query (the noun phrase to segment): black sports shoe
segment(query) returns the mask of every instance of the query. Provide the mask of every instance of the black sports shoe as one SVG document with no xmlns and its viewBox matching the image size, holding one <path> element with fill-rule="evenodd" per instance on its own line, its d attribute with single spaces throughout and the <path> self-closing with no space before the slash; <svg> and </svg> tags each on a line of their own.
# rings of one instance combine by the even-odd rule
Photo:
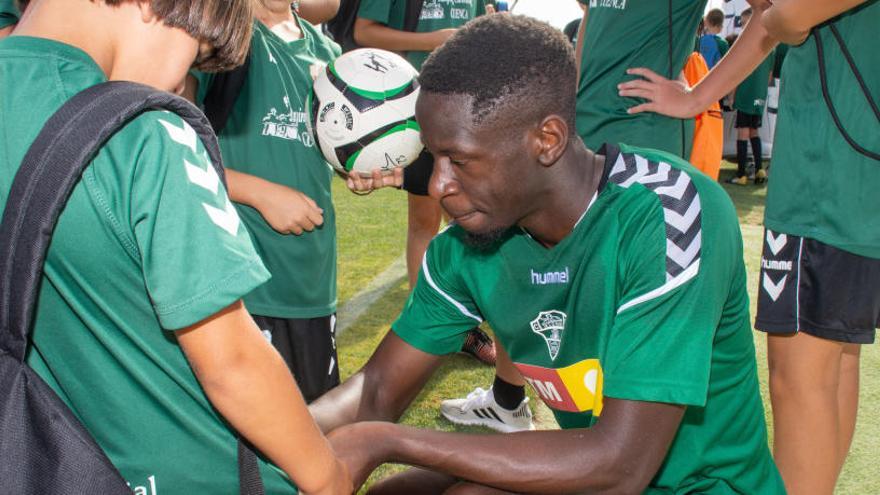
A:
<svg viewBox="0 0 880 495">
<path fill-rule="evenodd" d="M 475 327 L 469 331 L 460 352 L 470 355 L 482 363 L 489 365 L 494 366 L 496 361 L 496 350 L 494 341 L 484 332 L 479 327 Z"/>
</svg>

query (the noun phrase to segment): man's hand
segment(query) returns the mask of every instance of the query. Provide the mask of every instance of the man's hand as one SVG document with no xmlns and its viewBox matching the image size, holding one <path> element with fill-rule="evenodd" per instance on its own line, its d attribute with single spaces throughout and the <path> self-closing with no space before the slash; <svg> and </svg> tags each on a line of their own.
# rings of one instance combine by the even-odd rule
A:
<svg viewBox="0 0 880 495">
<path fill-rule="evenodd" d="M 254 206 L 273 229 L 283 234 L 292 233 L 299 236 L 305 231 L 313 231 L 315 227 L 323 224 L 323 210 L 310 198 L 301 192 L 285 186 L 266 181 L 254 202 Z"/>
<path fill-rule="evenodd" d="M 689 118 L 703 111 L 693 97 L 687 84 L 679 80 L 670 80 L 647 68 L 633 68 L 626 70 L 627 74 L 640 76 L 644 79 L 636 79 L 618 84 L 619 96 L 643 98 L 649 101 L 627 109 L 629 114 L 634 114 L 644 112 L 653 112 L 677 118 Z"/>
<path fill-rule="evenodd" d="M 345 466 L 350 476 L 355 493 L 378 466 L 388 459 L 390 453 L 387 447 L 395 437 L 394 424 L 382 422 L 360 422 L 340 427 L 329 434 L 328 439 L 336 455 Z"/>
<path fill-rule="evenodd" d="M 345 178 L 347 187 L 353 192 L 358 193 L 368 193 L 384 187 L 393 187 L 400 188 L 403 183 L 403 167 L 396 167 L 390 171 L 384 171 L 377 169 L 373 171 L 371 176 L 365 177 L 357 173 L 348 174 Z"/>
</svg>

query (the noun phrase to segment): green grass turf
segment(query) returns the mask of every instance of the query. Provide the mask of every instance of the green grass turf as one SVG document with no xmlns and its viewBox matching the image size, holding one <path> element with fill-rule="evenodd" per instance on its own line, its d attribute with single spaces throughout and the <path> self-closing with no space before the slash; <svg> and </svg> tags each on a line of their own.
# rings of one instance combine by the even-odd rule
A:
<svg viewBox="0 0 880 495">
<path fill-rule="evenodd" d="M 406 194 L 395 190 L 382 190 L 366 197 L 355 196 L 347 191 L 342 181 L 335 181 L 333 191 L 338 214 L 339 248 L 339 300 L 341 306 L 403 254 L 406 234 Z M 873 455 L 880 451 L 880 352 L 874 345 L 862 348 L 862 385 L 859 420 L 851 452 L 839 481 L 837 493 L 844 494 L 880 493 L 880 470 Z M 439 416 L 439 402 L 444 399 L 464 396 L 476 386 L 489 387 L 494 376 L 493 369 L 464 356 L 452 356 L 429 383 L 403 418 L 403 422 L 410 425 L 447 431 L 486 432 L 491 430 L 475 427 L 456 427 Z M 341 335 L 338 342 L 340 364 L 343 380 L 358 370 L 366 361 L 404 304 L 408 290 L 405 278 L 401 277 L 398 283 Z M 754 316 L 763 228 L 762 224 L 766 186 L 738 186 L 724 184 L 736 205 L 745 243 L 745 256 L 749 278 L 749 292 Z M 772 428 L 767 387 L 766 344 L 763 334 L 754 333 L 762 392 L 768 424 Z M 528 390 L 539 429 L 555 428 L 551 412 Z M 402 466 L 384 465 L 370 479 L 375 480 L 401 470 Z M 734 166 L 726 161 L 721 172 L 722 180 L 732 175 Z"/>
</svg>

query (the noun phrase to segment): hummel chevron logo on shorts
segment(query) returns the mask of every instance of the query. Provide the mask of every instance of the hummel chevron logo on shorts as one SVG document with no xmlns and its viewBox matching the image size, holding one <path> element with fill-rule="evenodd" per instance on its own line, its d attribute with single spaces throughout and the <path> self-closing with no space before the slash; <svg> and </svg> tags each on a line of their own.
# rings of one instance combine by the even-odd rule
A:
<svg viewBox="0 0 880 495">
<path fill-rule="evenodd" d="M 620 153 L 609 176 L 609 180 L 625 188 L 637 183 L 642 185 L 657 194 L 663 206 L 667 238 L 667 281 L 671 281 L 693 266 L 698 265 L 701 251 L 701 210 L 700 199 L 695 185 L 686 173 L 665 163 L 648 160 L 638 155 L 627 153 Z"/>
</svg>

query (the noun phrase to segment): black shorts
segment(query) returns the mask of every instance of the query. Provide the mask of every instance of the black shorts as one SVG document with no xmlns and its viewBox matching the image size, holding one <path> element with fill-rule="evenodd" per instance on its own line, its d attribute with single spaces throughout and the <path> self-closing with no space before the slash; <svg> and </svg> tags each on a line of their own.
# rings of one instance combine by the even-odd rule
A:
<svg viewBox="0 0 880 495">
<path fill-rule="evenodd" d="M 293 374 L 306 402 L 311 402 L 340 383 L 335 337 L 336 325 L 336 315 L 306 319 L 284 319 L 252 315 L 260 329 L 282 356 Z"/>
<path fill-rule="evenodd" d="M 762 127 L 762 115 L 755 115 L 747 113 L 737 110 L 735 125 L 735 128 L 751 128 L 756 129 Z"/>
<path fill-rule="evenodd" d="M 867 258 L 850 253 L 812 239 L 777 233 L 765 229 L 761 266 L 756 328 L 769 333 L 787 333 L 802 332 L 825 339 L 847 343 L 869 344 L 874 342 L 876 329 L 880 324 L 880 259 Z"/>
<path fill-rule="evenodd" d="M 423 150 L 417 159 L 411 164 L 404 169 L 404 178 L 402 188 L 412 194 L 422 196 L 429 196 L 428 186 L 433 170 L 433 157 L 427 150 Z"/>
</svg>

